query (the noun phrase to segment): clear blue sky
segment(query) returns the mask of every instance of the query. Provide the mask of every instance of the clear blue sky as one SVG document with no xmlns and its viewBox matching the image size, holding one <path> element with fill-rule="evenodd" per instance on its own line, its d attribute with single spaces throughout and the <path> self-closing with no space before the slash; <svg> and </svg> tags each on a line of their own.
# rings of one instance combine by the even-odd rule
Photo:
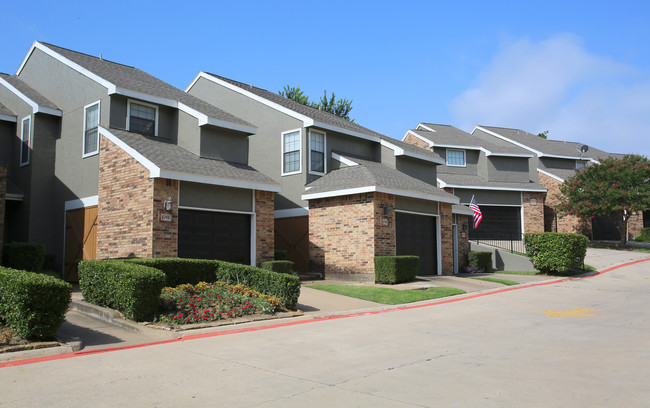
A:
<svg viewBox="0 0 650 408">
<path fill-rule="evenodd" d="M 535 133 L 548 130 L 550 139 L 578 141 L 612 152 L 650 154 L 650 1 L 616 1 L 471 2 L 401 1 L 373 1 L 285 2 L 254 1 L 193 3 L 189 1 L 91 2 L 4 2 L 2 9 L 0 71 L 13 74 L 35 39 L 139 68 L 183 90 L 201 69 L 275 92 L 287 85 L 298 86 L 314 100 L 325 90 L 354 101 L 351 115 L 360 124 L 397 139 L 420 122 L 451 124 L 469 132 L 477 125 L 512 127 Z"/>
</svg>

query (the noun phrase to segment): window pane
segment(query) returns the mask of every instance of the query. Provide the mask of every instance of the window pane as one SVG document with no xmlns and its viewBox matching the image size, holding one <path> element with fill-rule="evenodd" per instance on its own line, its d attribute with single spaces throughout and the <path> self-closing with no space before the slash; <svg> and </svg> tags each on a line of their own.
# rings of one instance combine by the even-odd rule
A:
<svg viewBox="0 0 650 408">
<path fill-rule="evenodd" d="M 284 135 L 284 139 L 283 172 L 292 172 L 300 170 L 300 132 L 293 132 Z"/>
<path fill-rule="evenodd" d="M 465 164 L 465 151 L 447 150 L 447 165 L 464 166 Z"/>
<path fill-rule="evenodd" d="M 311 166 L 310 170 L 317 172 L 324 172 L 324 158 L 325 142 L 325 138 L 324 134 L 315 132 L 310 132 L 310 148 L 311 152 L 310 159 Z"/>
<path fill-rule="evenodd" d="M 84 154 L 87 154 L 95 152 L 98 150 L 98 130 L 96 126 L 94 129 L 90 129 L 86 131 L 84 136 L 85 140 L 84 141 Z"/>
<path fill-rule="evenodd" d="M 300 143 L 299 132 L 295 132 L 293 133 L 285 134 L 284 137 L 284 153 L 298 150 L 300 149 Z"/>
<path fill-rule="evenodd" d="M 94 105 L 86 109 L 86 129 L 84 130 L 87 130 L 95 128 L 99 125 L 99 107 L 98 105 Z"/>
<path fill-rule="evenodd" d="M 154 135 L 155 131 L 155 108 L 134 103 L 130 103 L 130 118 L 129 127 L 130 131 L 138 132 L 145 134 Z"/>
<path fill-rule="evenodd" d="M 320 152 L 314 151 L 312 149 L 311 154 L 311 170 L 317 172 L 324 172 L 324 154 Z"/>
<path fill-rule="evenodd" d="M 289 172 L 298 171 L 300 167 L 299 156 L 299 152 L 297 151 L 292 152 L 284 153 L 284 171 L 285 173 Z"/>
</svg>

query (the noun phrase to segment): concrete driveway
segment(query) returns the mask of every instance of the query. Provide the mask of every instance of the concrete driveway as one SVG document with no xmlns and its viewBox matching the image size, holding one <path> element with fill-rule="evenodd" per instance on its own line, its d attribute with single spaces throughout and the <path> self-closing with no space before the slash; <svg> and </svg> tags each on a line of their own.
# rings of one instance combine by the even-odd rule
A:
<svg viewBox="0 0 650 408">
<path fill-rule="evenodd" d="M 533 286 L 495 294 L 481 293 L 466 300 L 412 305 L 402 308 L 367 309 L 359 313 L 316 318 L 311 316 L 263 327 L 247 328 L 144 347 L 0 369 L 0 405 L 15 407 L 48 406 L 72 407 L 91 406 L 169 407 L 188 406 L 269 407 L 477 407 L 585 407 L 602 406 L 647 407 L 650 396 L 647 380 L 650 372 L 650 261 L 619 268 L 597 277 Z"/>
</svg>

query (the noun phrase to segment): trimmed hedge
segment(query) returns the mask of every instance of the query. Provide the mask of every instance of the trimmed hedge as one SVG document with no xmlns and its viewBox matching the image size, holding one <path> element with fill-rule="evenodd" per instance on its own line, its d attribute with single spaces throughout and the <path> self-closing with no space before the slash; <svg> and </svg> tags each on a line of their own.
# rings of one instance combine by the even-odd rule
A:
<svg viewBox="0 0 650 408">
<path fill-rule="evenodd" d="M 300 282 L 298 277 L 294 275 L 280 274 L 255 267 L 216 260 L 188 259 L 177 258 L 129 258 L 121 261 L 152 267 L 160 270 L 167 276 L 165 286 L 174 287 L 186 283 L 195 284 L 201 282 L 211 282 L 220 281 L 235 285 L 240 283 L 263 294 L 275 297 L 281 300 L 284 306 L 289 309 L 295 310 L 300 292 Z"/>
<path fill-rule="evenodd" d="M 274 253 L 274 260 L 288 260 L 288 250 L 275 250 Z"/>
<path fill-rule="evenodd" d="M 34 272 L 38 272 L 41 271 L 45 258 L 45 250 L 43 245 L 39 244 L 33 244 L 21 242 L 14 242 L 3 245 L 2 258 L 2 265 L 9 268 Z"/>
<path fill-rule="evenodd" d="M 56 278 L 41 274 L 0 267 L 0 318 L 19 335 L 29 339 L 45 339 L 53 337 L 59 328 L 65 320 L 65 316 L 71 299 L 72 288 L 70 284 Z"/>
<path fill-rule="evenodd" d="M 273 271 L 273 272 L 289 274 L 296 275 L 296 273 L 292 270 L 294 262 L 286 260 L 275 260 L 273 261 L 268 261 L 260 263 L 260 267 L 265 270 Z"/>
<path fill-rule="evenodd" d="M 642 228 L 641 233 L 640 235 L 635 238 L 635 241 L 642 242 L 650 242 L 650 228 Z"/>
<path fill-rule="evenodd" d="M 142 321 L 152 318 L 157 311 L 159 297 L 166 281 L 166 275 L 158 269 L 142 265 L 116 260 L 87 260 L 80 262 L 78 267 L 81 292 L 85 300 L 96 305 L 112 308 L 121 312 L 125 317 L 138 321 Z"/>
<path fill-rule="evenodd" d="M 415 280 L 419 264 L 419 256 L 377 256 L 374 258 L 375 272 L 375 283 L 394 284 L 411 281 Z"/>
<path fill-rule="evenodd" d="M 587 248 L 588 240 L 584 235 L 565 233 L 549 233 L 528 233 L 524 234 L 524 239 L 527 255 L 531 260 L 534 267 L 544 273 L 559 273 L 568 272 L 580 268 L 583 264 Z"/>
<path fill-rule="evenodd" d="M 492 272 L 492 252 L 488 251 L 470 251 L 468 254 L 468 266 L 471 267 L 481 269 L 485 272 Z"/>
</svg>

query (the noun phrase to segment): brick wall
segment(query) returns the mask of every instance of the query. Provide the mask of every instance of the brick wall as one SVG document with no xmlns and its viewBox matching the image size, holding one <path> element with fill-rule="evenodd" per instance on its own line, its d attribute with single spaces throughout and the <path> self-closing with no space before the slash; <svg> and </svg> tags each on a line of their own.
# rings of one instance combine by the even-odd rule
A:
<svg viewBox="0 0 650 408">
<path fill-rule="evenodd" d="M 465 215 L 457 214 L 456 217 L 457 221 L 458 237 L 458 248 L 459 272 L 462 273 L 463 272 L 463 268 L 467 266 L 467 256 L 469 252 L 470 247 L 468 238 L 469 222 L 469 216 Z"/>
<path fill-rule="evenodd" d="M 430 151 L 431 149 L 429 146 L 429 144 L 418 138 L 410 134 L 409 133 L 403 141 L 410 144 L 421 148 Z"/>
<path fill-rule="evenodd" d="M 100 140 L 99 186 L 98 220 L 97 225 L 97 258 L 101 259 L 130 256 L 145 257 L 153 257 L 153 251 L 154 197 L 154 180 L 149 178 L 150 172 L 135 160 L 105 137 L 101 135 Z"/>
<path fill-rule="evenodd" d="M 391 205 L 394 209 L 394 196 L 374 193 L 367 193 L 344 196 L 310 200 L 309 219 L 310 270 L 323 273 L 326 277 L 334 275 L 367 274 L 374 274 L 374 257 L 376 253 L 395 255 L 394 238 L 389 242 L 395 234 L 394 213 L 388 220 L 388 225 L 382 226 L 381 216 L 384 206 Z"/>
<path fill-rule="evenodd" d="M 442 275 L 453 275 L 454 270 L 453 247 L 453 231 L 452 226 L 453 222 L 452 209 L 452 204 L 446 203 L 440 203 L 439 206 L 440 214 L 439 218 L 440 222 L 441 238 L 440 247 L 442 270 Z"/>
<path fill-rule="evenodd" d="M 153 194 L 153 235 L 152 239 L 153 253 L 155 257 L 178 257 L 178 196 L 179 182 L 175 180 L 157 178 L 153 180 L 154 187 Z M 173 204 L 172 211 L 170 212 L 164 210 L 164 202 L 170 197 Z M 161 220 L 161 214 L 167 214 L 171 215 L 172 221 L 165 221 Z"/>
<path fill-rule="evenodd" d="M 643 211 L 638 211 L 640 212 L 633 213 L 630 217 L 628 221 L 628 239 L 633 239 L 641 234 L 641 229 L 642 231 L 644 223 L 643 220 Z"/>
<path fill-rule="evenodd" d="M 561 194 L 560 189 L 561 182 L 542 173 L 539 173 L 539 183 L 547 189 L 544 206 L 545 216 L 545 231 L 550 232 L 573 233 L 579 233 L 591 237 L 591 224 L 588 220 L 572 215 L 557 215 L 554 208 L 560 201 L 555 197 Z"/>
<path fill-rule="evenodd" d="M 272 192 L 255 190 L 255 211 L 256 215 L 255 219 L 256 225 L 256 264 L 266 261 L 274 260 L 274 198 L 275 194 Z"/>
<path fill-rule="evenodd" d="M 524 221 L 524 233 L 539 233 L 544 232 L 544 205 L 546 193 L 540 192 L 522 192 L 523 206 L 522 208 Z"/>
<path fill-rule="evenodd" d="M 0 259 L 2 259 L 2 251 L 4 240 L 4 225 L 5 215 L 6 197 L 7 175 L 7 165 L 4 163 L 0 163 Z"/>
</svg>

